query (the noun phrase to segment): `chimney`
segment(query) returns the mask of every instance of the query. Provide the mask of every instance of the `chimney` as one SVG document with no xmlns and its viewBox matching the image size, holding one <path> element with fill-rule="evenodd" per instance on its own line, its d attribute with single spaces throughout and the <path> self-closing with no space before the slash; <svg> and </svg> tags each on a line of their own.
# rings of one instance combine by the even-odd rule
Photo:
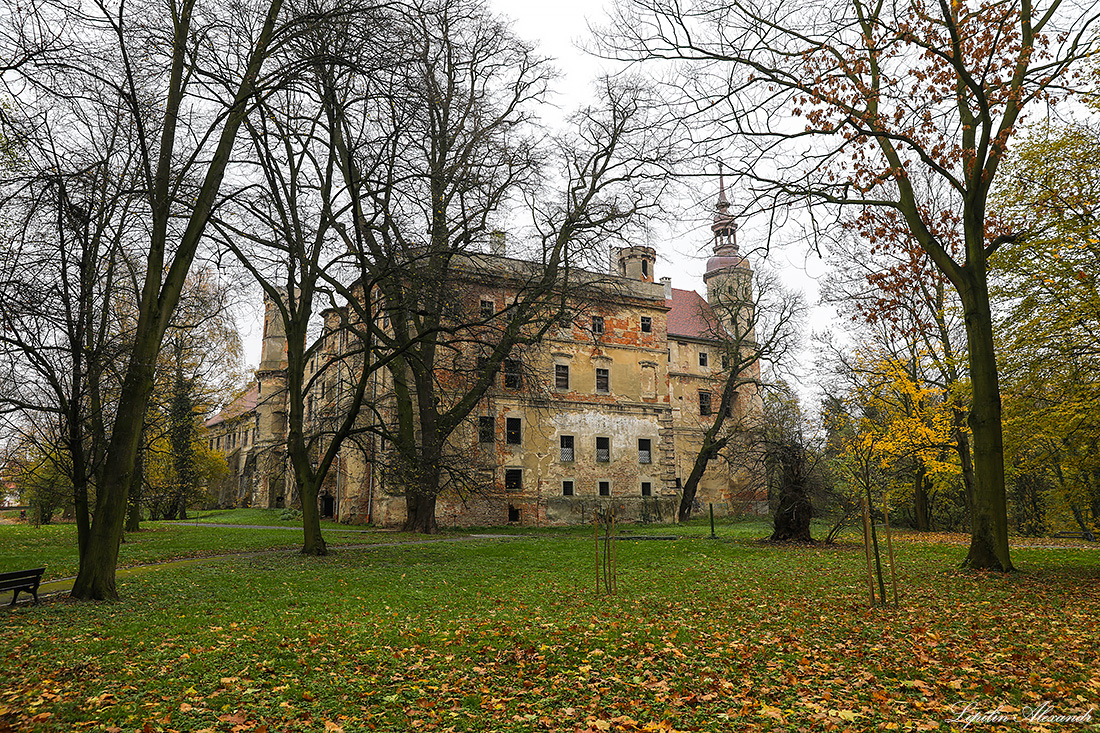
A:
<svg viewBox="0 0 1100 733">
<path fill-rule="evenodd" d="M 491 254 L 502 257 L 506 255 L 506 245 L 505 232 L 498 230 L 490 233 L 490 248 Z"/>
<path fill-rule="evenodd" d="M 664 277 L 659 279 L 664 288 L 664 296 L 666 300 L 672 300 L 672 282 L 670 277 Z"/>
</svg>

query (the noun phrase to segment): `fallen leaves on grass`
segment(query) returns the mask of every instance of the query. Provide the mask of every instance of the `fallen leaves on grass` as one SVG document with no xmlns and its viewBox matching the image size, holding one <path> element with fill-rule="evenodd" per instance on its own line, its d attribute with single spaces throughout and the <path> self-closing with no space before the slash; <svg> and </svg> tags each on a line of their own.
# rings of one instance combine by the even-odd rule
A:
<svg viewBox="0 0 1100 733">
<path fill-rule="evenodd" d="M 1100 704 L 1100 681 L 1095 672 L 1095 639 L 1100 637 L 1096 567 L 1051 567 L 1008 576 L 956 572 L 938 558 L 902 557 L 904 602 L 900 609 L 868 609 L 862 601 L 860 557 L 842 548 L 815 547 L 777 554 L 763 548 L 709 545 L 706 560 L 679 549 L 660 558 L 659 573 L 623 577 L 633 593 L 607 598 L 577 590 L 570 572 L 507 566 L 509 575 L 481 576 L 485 568 L 470 569 L 464 585 L 448 574 L 448 586 L 425 584 L 423 567 L 378 568 L 373 576 L 354 564 L 311 567 L 312 594 L 289 590 L 280 612 L 222 602 L 216 617 L 239 619 L 236 628 L 215 627 L 193 610 L 153 599 L 138 608 L 165 608 L 148 623 L 137 610 L 109 611 L 126 616 L 130 635 L 116 639 L 99 636 L 105 611 L 83 607 L 17 616 L 0 633 L 16 683 L 0 692 L 0 722 L 26 727 L 93 720 L 125 730 L 206 730 L 219 733 L 406 731 L 510 731 L 660 733 L 700 730 L 921 730 L 939 727 L 967 702 L 987 711 L 1003 704 L 1019 710 L 1048 700 L 1063 715 Z M 401 573 L 409 575 L 389 598 L 333 605 L 329 589 L 371 598 L 366 591 Z M 94 659 L 96 675 L 71 672 Z"/>
</svg>

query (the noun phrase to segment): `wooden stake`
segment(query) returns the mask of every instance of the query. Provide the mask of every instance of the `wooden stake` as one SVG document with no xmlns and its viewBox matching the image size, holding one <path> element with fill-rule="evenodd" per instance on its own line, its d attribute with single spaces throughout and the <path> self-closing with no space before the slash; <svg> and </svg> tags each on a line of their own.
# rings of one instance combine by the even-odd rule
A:
<svg viewBox="0 0 1100 733">
<path fill-rule="evenodd" d="M 612 506 L 611 511 L 611 577 L 612 593 L 617 593 L 617 546 L 615 540 L 615 516 L 614 509 Z"/>
<path fill-rule="evenodd" d="M 599 596 L 601 580 L 601 560 L 600 551 L 599 528 L 599 513 L 598 506 L 594 513 L 594 527 L 595 539 L 596 561 L 596 590 Z"/>
<path fill-rule="evenodd" d="M 892 545 L 891 532 L 888 517 L 888 509 L 886 501 L 884 496 L 884 512 L 885 526 L 889 557 L 895 607 L 899 607 L 899 598 L 894 556 L 892 549 Z"/>
</svg>

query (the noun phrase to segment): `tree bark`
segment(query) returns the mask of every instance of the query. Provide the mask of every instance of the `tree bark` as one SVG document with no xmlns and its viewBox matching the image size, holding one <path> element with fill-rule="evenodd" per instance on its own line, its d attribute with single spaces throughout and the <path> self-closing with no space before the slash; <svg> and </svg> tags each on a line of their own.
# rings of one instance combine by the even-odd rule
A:
<svg viewBox="0 0 1100 733">
<path fill-rule="evenodd" d="M 128 502 L 129 489 L 135 472 L 147 404 L 153 385 L 153 372 L 161 334 L 147 328 L 144 333 L 138 332 L 122 390 L 103 473 L 103 484 L 97 488 L 96 509 L 85 554 L 82 558 L 71 596 L 83 600 L 115 600 L 118 596 L 114 577 Z"/>
<path fill-rule="evenodd" d="M 318 505 L 319 488 L 315 482 L 300 483 L 300 490 L 302 505 L 304 536 L 302 555 L 323 556 L 327 555 L 327 546 L 322 535 L 320 525 L 320 511 Z"/>
<path fill-rule="evenodd" d="M 713 454 L 718 452 L 708 435 L 704 435 L 704 445 L 697 456 L 687 480 L 683 485 L 678 514 L 678 521 L 683 522 L 689 520 L 696 496 L 699 483 Z"/>
<path fill-rule="evenodd" d="M 437 496 L 435 492 L 411 494 L 406 495 L 407 518 L 402 531 L 428 534 L 434 534 L 440 532 L 436 520 L 436 512 Z"/>
<path fill-rule="evenodd" d="M 773 532 L 770 541 L 793 541 L 812 542 L 810 523 L 812 516 L 812 506 L 807 495 L 807 477 L 805 473 L 805 456 L 801 446 L 790 443 L 785 443 L 779 447 L 779 500 L 775 515 Z"/>
<path fill-rule="evenodd" d="M 1013 570 L 1009 549 L 1004 474 L 1004 458 L 998 373 L 995 357 L 991 312 L 985 275 L 985 262 L 980 262 L 981 272 L 969 271 L 966 283 L 959 290 L 963 305 L 969 352 L 969 361 L 973 398 L 968 421 L 974 441 L 974 467 L 975 481 L 971 523 L 971 544 L 963 567 L 996 570 L 1007 572 Z"/>
</svg>

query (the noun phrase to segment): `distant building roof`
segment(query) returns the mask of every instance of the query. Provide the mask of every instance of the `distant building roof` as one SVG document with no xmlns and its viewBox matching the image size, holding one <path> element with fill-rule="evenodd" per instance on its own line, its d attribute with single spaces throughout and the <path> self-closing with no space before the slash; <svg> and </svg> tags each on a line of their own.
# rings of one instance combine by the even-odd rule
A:
<svg viewBox="0 0 1100 733">
<path fill-rule="evenodd" d="M 250 389 L 235 399 L 218 414 L 204 423 L 207 428 L 215 426 L 227 420 L 233 419 L 245 414 L 255 411 L 258 400 L 259 393 L 257 384 L 253 384 Z"/>
<path fill-rule="evenodd" d="M 710 339 L 715 339 L 715 328 L 718 321 L 710 305 L 704 298 L 694 291 L 671 288 L 672 298 L 665 303 L 671 308 L 667 315 L 667 330 L 670 337 L 677 336 Z"/>
</svg>

